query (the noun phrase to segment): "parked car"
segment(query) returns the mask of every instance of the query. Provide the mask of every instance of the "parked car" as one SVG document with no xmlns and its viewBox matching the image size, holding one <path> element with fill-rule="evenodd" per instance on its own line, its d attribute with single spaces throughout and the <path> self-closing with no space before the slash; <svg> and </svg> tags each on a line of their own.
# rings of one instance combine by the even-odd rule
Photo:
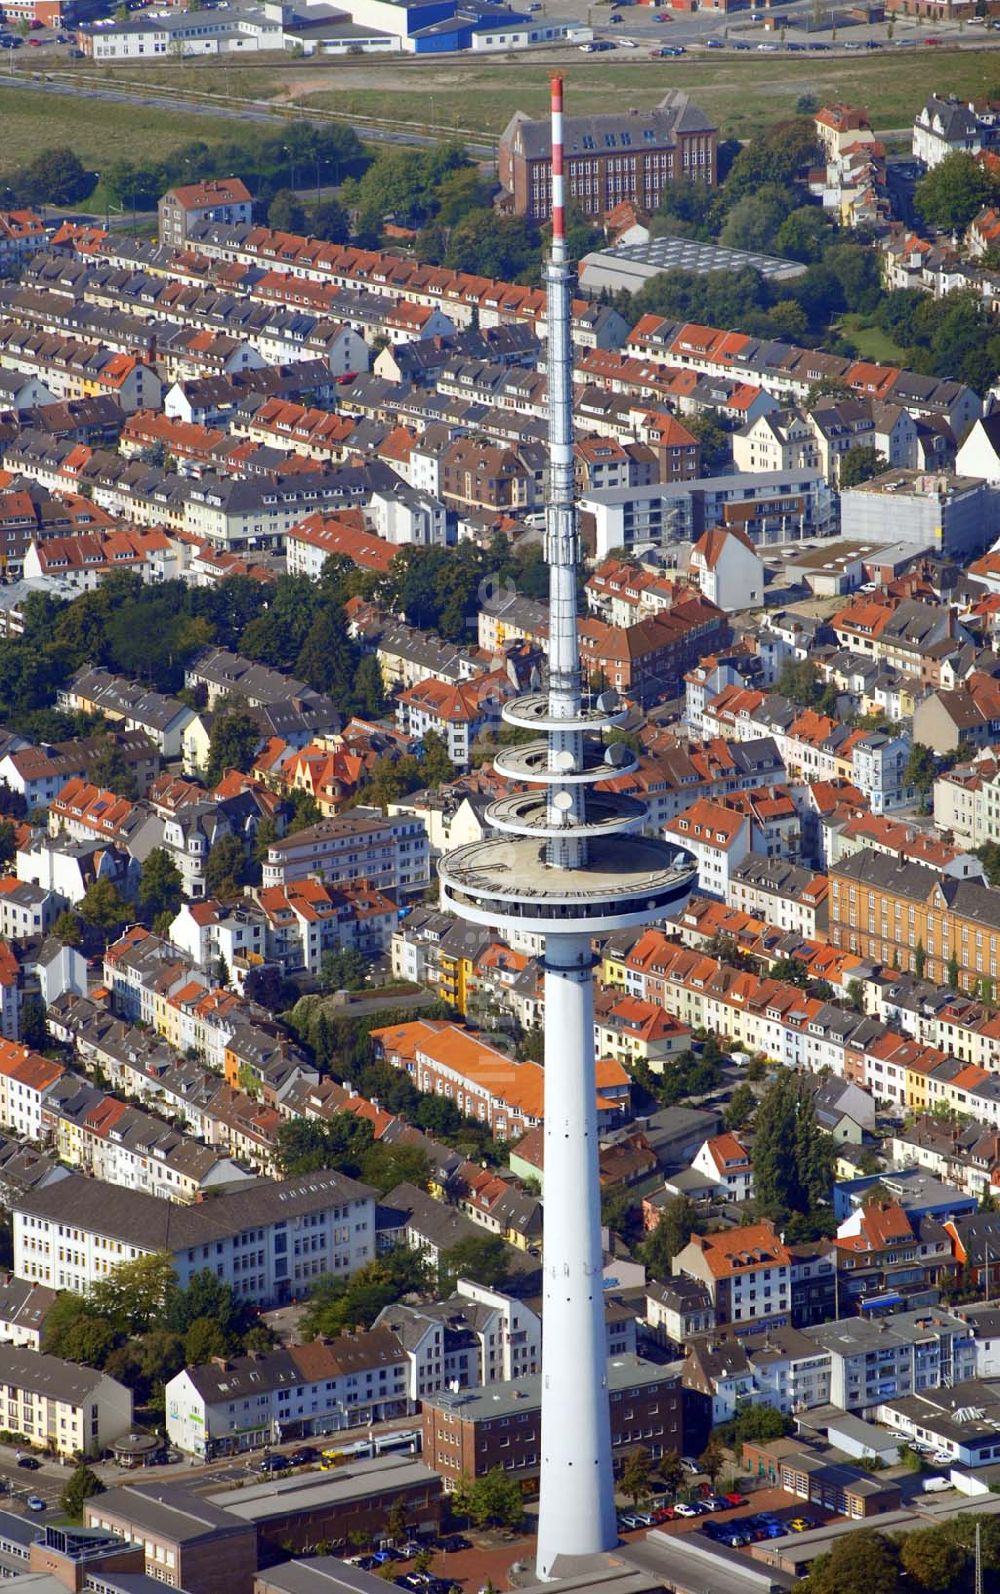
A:
<svg viewBox="0 0 1000 1594">
<path fill-rule="evenodd" d="M 438 1548 L 446 1553 L 454 1553 L 470 1549 L 472 1545 L 469 1539 L 459 1534 L 453 1534 L 442 1538 L 438 1542 Z"/>
<path fill-rule="evenodd" d="M 677 57 L 686 53 L 686 48 L 681 45 L 666 45 L 655 50 L 651 53 L 656 57 Z"/>
<path fill-rule="evenodd" d="M 258 1464 L 257 1471 L 265 1473 L 280 1472 L 288 1469 L 291 1464 L 288 1457 L 282 1454 L 265 1455 Z"/>
<path fill-rule="evenodd" d="M 32 1471 L 40 1469 L 41 1464 L 35 1457 L 28 1455 L 23 1455 L 17 1458 L 17 1467 Z"/>
<path fill-rule="evenodd" d="M 655 1509 L 653 1513 L 654 1523 L 658 1524 L 665 1521 L 672 1520 L 676 1517 L 676 1508 L 673 1506 L 662 1506 Z"/>
<path fill-rule="evenodd" d="M 702 1469 L 699 1463 L 690 1457 L 682 1457 L 680 1463 L 683 1469 L 691 1475 L 698 1476 L 702 1475 Z"/>
<path fill-rule="evenodd" d="M 736 1507 L 744 1505 L 748 1503 L 747 1498 L 738 1492 L 734 1491 L 728 1493 L 723 1497 L 729 1507 Z"/>
<path fill-rule="evenodd" d="M 679 1502 L 675 1508 L 676 1517 L 689 1518 L 697 1517 L 700 1513 L 694 1505 L 683 1502 Z"/>
<path fill-rule="evenodd" d="M 46 1502 L 36 1495 L 29 1495 L 26 1501 L 27 1509 L 33 1512 L 42 1512 L 46 1510 Z"/>
<path fill-rule="evenodd" d="M 787 1527 L 793 1532 L 800 1533 L 812 1530 L 817 1524 L 813 1519 L 806 1517 L 799 1516 L 790 1520 Z"/>
<path fill-rule="evenodd" d="M 319 1452 L 314 1447 L 304 1446 L 293 1452 L 288 1458 L 290 1466 L 300 1466 L 311 1465 L 319 1460 Z"/>
</svg>

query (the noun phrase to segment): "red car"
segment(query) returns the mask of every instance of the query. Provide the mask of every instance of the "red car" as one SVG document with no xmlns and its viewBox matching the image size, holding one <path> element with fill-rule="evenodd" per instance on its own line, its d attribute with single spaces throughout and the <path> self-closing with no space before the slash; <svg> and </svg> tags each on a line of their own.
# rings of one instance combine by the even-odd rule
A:
<svg viewBox="0 0 1000 1594">
<path fill-rule="evenodd" d="M 666 1521 L 675 1519 L 676 1512 L 673 1506 L 663 1506 L 655 1510 L 653 1514 L 654 1523 L 660 1523 Z"/>
<path fill-rule="evenodd" d="M 729 1506 L 735 1507 L 742 1506 L 748 1503 L 746 1497 L 737 1492 L 725 1494 L 724 1498 Z"/>
</svg>

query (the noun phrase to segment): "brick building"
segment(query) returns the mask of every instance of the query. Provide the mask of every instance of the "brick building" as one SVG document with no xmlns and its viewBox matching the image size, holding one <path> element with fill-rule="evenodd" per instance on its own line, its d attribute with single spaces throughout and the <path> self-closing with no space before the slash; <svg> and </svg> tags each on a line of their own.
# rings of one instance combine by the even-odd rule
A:
<svg viewBox="0 0 1000 1594">
<path fill-rule="evenodd" d="M 936 984 L 950 985 L 957 966 L 958 984 L 962 989 L 994 988 L 1000 967 L 1000 892 L 978 879 L 956 879 L 920 863 L 900 860 L 868 847 L 832 864 L 829 876 L 829 939 L 832 944 L 884 964 L 915 972 L 922 958 L 922 976 Z"/>
<path fill-rule="evenodd" d="M 623 113 L 570 117 L 564 121 L 565 159 L 568 194 L 588 216 L 601 216 L 623 202 L 630 202 L 645 213 L 655 210 L 666 187 L 687 179 L 714 185 L 717 176 L 716 127 L 682 90 L 673 89 L 650 111 L 627 110 Z M 499 177 L 514 212 L 538 220 L 549 217 L 551 205 L 551 145 L 548 119 L 534 120 L 518 110 L 504 130 L 499 147 Z"/>
<path fill-rule="evenodd" d="M 538 1477 L 540 1462 L 540 1376 L 532 1375 L 479 1389 L 442 1392 L 425 1396 L 422 1404 L 423 1458 L 451 1487 L 464 1476 L 474 1480 L 499 1465 L 520 1480 L 531 1481 Z M 656 1365 L 629 1354 L 610 1359 L 606 1371 L 610 1397 L 612 1443 L 617 1460 L 641 1445 L 655 1458 L 671 1451 L 683 1451 L 682 1391 L 679 1364 Z"/>
</svg>

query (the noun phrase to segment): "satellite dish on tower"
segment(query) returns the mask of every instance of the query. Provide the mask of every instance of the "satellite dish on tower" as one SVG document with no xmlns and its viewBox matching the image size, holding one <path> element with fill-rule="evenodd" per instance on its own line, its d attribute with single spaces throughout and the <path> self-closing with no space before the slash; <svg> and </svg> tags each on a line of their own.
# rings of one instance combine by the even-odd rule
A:
<svg viewBox="0 0 1000 1594">
<path fill-rule="evenodd" d="M 554 795 L 553 800 L 553 804 L 555 808 L 564 813 L 570 809 L 573 805 L 573 797 L 571 793 L 565 790 L 559 790 Z"/>
<path fill-rule="evenodd" d="M 552 759 L 554 768 L 560 772 L 569 772 L 576 769 L 576 761 L 572 752 L 568 749 L 559 749 L 554 752 Z"/>
</svg>

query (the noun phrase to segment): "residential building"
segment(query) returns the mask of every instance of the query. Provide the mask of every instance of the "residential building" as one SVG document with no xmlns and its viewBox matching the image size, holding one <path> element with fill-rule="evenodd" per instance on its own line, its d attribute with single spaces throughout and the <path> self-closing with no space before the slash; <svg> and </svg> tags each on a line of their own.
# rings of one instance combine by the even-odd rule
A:
<svg viewBox="0 0 1000 1594">
<path fill-rule="evenodd" d="M 79 1456 L 95 1458 L 132 1427 L 132 1393 L 127 1387 L 97 1370 L 44 1354 L 33 1348 L 4 1345 L 0 1347 L 0 1377 L 6 1388 L 6 1419 L 12 1429 L 37 1448 L 52 1448 L 63 1461 Z"/>
<path fill-rule="evenodd" d="M 689 570 L 697 581 L 704 597 L 727 612 L 755 608 L 764 602 L 764 579 L 763 564 L 751 541 L 740 528 L 715 528 L 705 532 L 692 549 Z"/>
<path fill-rule="evenodd" d="M 158 209 L 158 230 L 160 243 L 171 248 L 184 248 L 193 229 L 207 222 L 219 222 L 235 226 L 248 224 L 252 218 L 252 196 L 240 178 L 213 179 L 171 188 L 160 199 Z"/>
<path fill-rule="evenodd" d="M 347 815 L 325 819 L 269 846 L 263 865 L 263 887 L 288 886 L 312 876 L 337 887 L 362 881 L 394 898 L 424 890 L 430 884 L 429 851 L 426 831 L 420 819 L 406 815 L 385 818 L 376 810 L 361 807 Z"/>
<path fill-rule="evenodd" d="M 356 1333 L 229 1360 L 219 1359 L 181 1371 L 165 1387 L 167 1435 L 170 1442 L 186 1454 L 206 1461 L 293 1439 L 307 1438 L 405 1416 L 413 1409 L 407 1393 L 408 1362 L 398 1337 L 384 1326 Z"/>
<path fill-rule="evenodd" d="M 706 1140 L 692 1161 L 692 1170 L 705 1176 L 718 1196 L 725 1200 L 739 1202 L 751 1199 L 753 1194 L 753 1168 L 750 1152 L 735 1133 L 726 1133 Z"/>
<path fill-rule="evenodd" d="M 706 1236 L 695 1235 L 673 1260 L 673 1273 L 687 1276 L 705 1285 L 710 1295 L 718 1324 L 747 1324 L 774 1320 L 777 1325 L 790 1320 L 791 1296 L 791 1255 L 771 1223 L 765 1222 Z"/>
<path fill-rule="evenodd" d="M 374 1201 L 368 1188 L 337 1174 L 326 1172 L 286 1180 L 280 1185 L 261 1179 L 242 1189 L 221 1192 L 210 1201 L 181 1206 L 138 1191 L 117 1191 L 113 1186 L 75 1174 L 50 1186 L 21 1195 L 14 1210 L 14 1270 L 18 1277 L 84 1293 L 122 1261 L 162 1252 L 170 1255 L 182 1286 L 207 1265 L 243 1299 L 258 1305 L 282 1303 L 307 1291 L 310 1280 L 327 1273 L 347 1277 L 375 1256 Z"/>
<path fill-rule="evenodd" d="M 995 146 L 1000 132 L 1000 121 L 995 105 L 963 102 L 953 95 L 943 96 L 932 94 L 916 114 L 913 124 L 912 153 L 926 168 L 934 168 L 951 153 L 978 154 Z M 956 15 L 969 14 L 968 8 L 953 8 Z"/>
</svg>

